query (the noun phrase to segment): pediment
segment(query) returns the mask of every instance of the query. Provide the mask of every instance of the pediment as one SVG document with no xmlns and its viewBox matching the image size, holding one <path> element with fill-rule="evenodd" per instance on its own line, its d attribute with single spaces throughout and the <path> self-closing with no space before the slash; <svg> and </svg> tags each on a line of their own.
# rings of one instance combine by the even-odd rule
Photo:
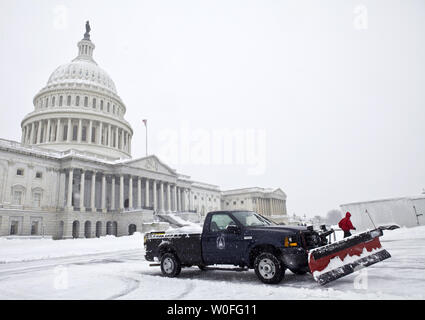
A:
<svg viewBox="0 0 425 320">
<path fill-rule="evenodd" d="M 125 163 L 127 165 L 135 168 L 144 169 L 160 173 L 175 175 L 176 171 L 172 169 L 161 161 L 154 155 L 142 158 L 133 160 Z"/>
<path fill-rule="evenodd" d="M 273 191 L 273 195 L 274 194 L 278 195 L 284 198 L 285 200 L 287 196 L 280 188 L 277 188 L 277 189 Z"/>
</svg>

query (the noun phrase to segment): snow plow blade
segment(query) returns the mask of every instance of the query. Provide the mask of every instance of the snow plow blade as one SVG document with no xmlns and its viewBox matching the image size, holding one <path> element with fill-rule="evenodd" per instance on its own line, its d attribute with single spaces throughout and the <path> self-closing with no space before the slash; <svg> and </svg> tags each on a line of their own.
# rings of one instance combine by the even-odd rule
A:
<svg viewBox="0 0 425 320">
<path fill-rule="evenodd" d="M 314 278 L 319 284 L 323 285 L 352 273 L 366 267 L 391 257 L 391 256 L 382 246 L 378 238 L 384 234 L 380 228 L 351 236 L 339 241 L 333 243 L 310 251 L 308 261 L 310 270 Z"/>
</svg>

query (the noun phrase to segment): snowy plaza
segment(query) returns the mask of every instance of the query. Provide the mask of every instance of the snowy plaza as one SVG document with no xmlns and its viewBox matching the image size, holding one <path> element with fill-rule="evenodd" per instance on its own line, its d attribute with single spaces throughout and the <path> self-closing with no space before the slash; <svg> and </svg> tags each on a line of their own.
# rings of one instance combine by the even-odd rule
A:
<svg viewBox="0 0 425 320">
<path fill-rule="evenodd" d="M 198 299 L 224 300 L 241 299 L 253 300 L 298 299 L 425 299 L 425 227 L 417 227 L 385 231 L 381 240 L 382 244 L 393 256 L 389 259 L 333 282 L 323 287 L 314 281 L 310 274 L 299 276 L 288 271 L 280 284 L 273 286 L 261 284 L 252 270 L 244 272 L 214 271 L 201 271 L 196 267 L 184 269 L 179 278 L 167 278 L 162 276 L 159 267 L 149 267 L 149 262 L 144 260 L 143 243 L 143 235 L 139 233 L 129 236 L 120 237 L 108 236 L 99 239 L 49 240 L 0 240 L 0 299 L 153 299 L 157 300 Z"/>
</svg>

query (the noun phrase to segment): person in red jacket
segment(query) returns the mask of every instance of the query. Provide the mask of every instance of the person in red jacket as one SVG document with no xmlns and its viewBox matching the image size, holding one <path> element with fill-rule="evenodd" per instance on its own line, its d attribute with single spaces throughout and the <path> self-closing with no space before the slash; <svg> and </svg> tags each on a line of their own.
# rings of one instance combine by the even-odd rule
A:
<svg viewBox="0 0 425 320">
<path fill-rule="evenodd" d="M 346 216 L 338 223 L 338 225 L 344 232 L 344 238 L 351 236 L 351 234 L 350 230 L 356 230 L 356 229 L 353 225 L 350 219 L 351 215 L 350 212 L 346 212 Z"/>
</svg>

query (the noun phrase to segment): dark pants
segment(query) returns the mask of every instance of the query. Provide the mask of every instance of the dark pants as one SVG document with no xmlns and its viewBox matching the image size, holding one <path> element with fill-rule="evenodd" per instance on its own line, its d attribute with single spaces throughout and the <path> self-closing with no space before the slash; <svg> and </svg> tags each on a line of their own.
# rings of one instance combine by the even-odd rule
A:
<svg viewBox="0 0 425 320">
<path fill-rule="evenodd" d="M 351 235 L 350 231 L 344 231 L 344 238 L 351 236 Z"/>
</svg>

